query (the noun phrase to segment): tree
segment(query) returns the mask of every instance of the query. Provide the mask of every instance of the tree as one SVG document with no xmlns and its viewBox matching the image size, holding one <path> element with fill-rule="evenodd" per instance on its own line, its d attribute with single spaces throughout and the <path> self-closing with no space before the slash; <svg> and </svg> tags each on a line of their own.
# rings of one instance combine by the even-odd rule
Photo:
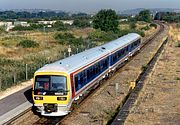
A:
<svg viewBox="0 0 180 125">
<path fill-rule="evenodd" d="M 118 20 L 118 16 L 114 10 L 108 9 L 106 10 L 100 10 L 95 16 L 93 20 L 93 27 L 96 29 L 102 29 L 100 30 L 104 31 L 108 32 L 106 31 L 111 31 L 116 32 L 118 29 L 118 24 L 119 24 Z"/>
<path fill-rule="evenodd" d="M 67 30 L 67 28 L 63 23 L 62 21 L 58 21 L 54 23 L 53 27 L 57 29 L 58 31 L 62 31 Z"/>
<path fill-rule="evenodd" d="M 73 23 L 74 26 L 75 24 L 75 26 L 83 28 L 91 26 L 90 25 L 89 20 L 81 19 L 83 20 L 77 19 L 75 19 Z"/>
<path fill-rule="evenodd" d="M 151 10 L 145 10 L 141 11 L 137 17 L 137 20 L 141 21 L 150 22 L 152 21 L 152 17 L 150 11 Z"/>
</svg>

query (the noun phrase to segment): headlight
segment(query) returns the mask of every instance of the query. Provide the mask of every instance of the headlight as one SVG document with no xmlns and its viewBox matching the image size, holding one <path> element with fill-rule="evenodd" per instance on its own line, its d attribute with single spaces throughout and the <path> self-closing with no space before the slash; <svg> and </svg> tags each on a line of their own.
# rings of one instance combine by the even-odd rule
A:
<svg viewBox="0 0 180 125">
<path fill-rule="evenodd" d="M 34 99 L 37 100 L 43 100 L 43 97 L 38 96 L 34 96 Z"/>
<path fill-rule="evenodd" d="M 67 99 L 67 97 L 57 97 L 57 100 L 62 101 L 68 100 Z"/>
</svg>

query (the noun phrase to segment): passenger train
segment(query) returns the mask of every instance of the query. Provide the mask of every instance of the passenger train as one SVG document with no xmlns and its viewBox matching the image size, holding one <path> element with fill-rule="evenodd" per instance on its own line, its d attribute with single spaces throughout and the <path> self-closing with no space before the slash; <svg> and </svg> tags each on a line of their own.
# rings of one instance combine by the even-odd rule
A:
<svg viewBox="0 0 180 125">
<path fill-rule="evenodd" d="M 55 62 L 50 64 L 48 64 L 37 70 L 34 74 L 33 85 L 33 89 L 32 93 L 34 106 L 41 115 L 48 116 L 60 116 L 67 115 L 71 111 L 71 107 L 74 101 L 78 100 L 80 96 L 81 96 L 89 89 L 100 82 L 103 79 L 109 76 L 109 74 L 116 70 L 116 68 L 136 52 L 140 49 L 141 41 L 141 36 L 135 33 L 130 33 L 115 40 L 107 43 L 103 45 L 95 47 L 64 59 Z"/>
</svg>

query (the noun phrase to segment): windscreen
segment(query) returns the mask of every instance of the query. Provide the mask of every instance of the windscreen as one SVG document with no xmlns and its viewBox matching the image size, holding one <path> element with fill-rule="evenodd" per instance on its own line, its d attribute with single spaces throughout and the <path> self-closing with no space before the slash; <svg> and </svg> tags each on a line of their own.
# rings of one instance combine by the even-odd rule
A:
<svg viewBox="0 0 180 125">
<path fill-rule="evenodd" d="M 35 90 L 50 91 L 65 91 L 67 90 L 66 81 L 66 77 L 64 76 L 55 76 L 51 75 L 53 76 L 45 75 L 38 75 L 40 76 L 36 76 L 35 79 Z"/>
</svg>

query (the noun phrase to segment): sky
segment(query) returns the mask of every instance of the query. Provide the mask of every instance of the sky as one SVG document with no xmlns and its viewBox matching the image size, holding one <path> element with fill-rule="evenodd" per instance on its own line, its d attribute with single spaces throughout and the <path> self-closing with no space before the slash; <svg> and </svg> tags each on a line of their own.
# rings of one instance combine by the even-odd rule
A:
<svg viewBox="0 0 180 125">
<path fill-rule="evenodd" d="M 13 9 L 44 9 L 61 10 L 71 12 L 95 12 L 101 9 L 113 9 L 117 11 L 128 10 L 126 9 L 143 8 L 175 8 L 180 9 L 180 0 L 0 0 L 0 10 Z"/>
</svg>

